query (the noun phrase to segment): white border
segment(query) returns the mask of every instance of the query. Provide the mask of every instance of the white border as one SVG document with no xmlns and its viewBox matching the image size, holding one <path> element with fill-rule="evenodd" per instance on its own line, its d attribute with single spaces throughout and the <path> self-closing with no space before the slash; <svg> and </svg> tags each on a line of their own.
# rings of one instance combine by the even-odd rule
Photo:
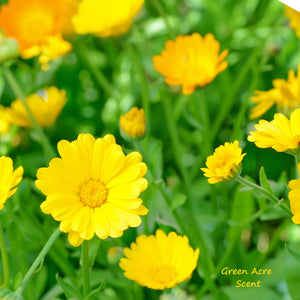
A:
<svg viewBox="0 0 300 300">
<path fill-rule="evenodd" d="M 289 6 L 295 10 L 299 12 L 300 12 L 300 0 L 278 0 L 281 2 Z"/>
</svg>

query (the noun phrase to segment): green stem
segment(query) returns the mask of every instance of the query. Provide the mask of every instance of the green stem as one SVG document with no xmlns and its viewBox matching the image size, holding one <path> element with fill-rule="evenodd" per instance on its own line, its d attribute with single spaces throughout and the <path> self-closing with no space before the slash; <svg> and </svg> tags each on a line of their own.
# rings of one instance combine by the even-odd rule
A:
<svg viewBox="0 0 300 300">
<path fill-rule="evenodd" d="M 146 139 L 149 135 L 150 129 L 151 129 L 150 108 L 150 104 L 148 95 L 149 93 L 148 84 L 145 75 L 143 66 L 139 58 L 138 54 L 134 45 L 130 44 L 129 43 L 128 47 L 132 60 L 134 63 L 138 73 L 138 75 L 140 79 L 142 91 L 142 105 L 145 112 L 145 116 L 147 124 L 147 126 Z"/>
<path fill-rule="evenodd" d="M 169 37 L 173 39 L 175 37 L 174 32 L 171 26 L 167 15 L 161 1 L 159 0 L 153 0 L 151 1 L 152 5 L 158 13 L 163 19 L 166 25 L 168 31 Z"/>
<path fill-rule="evenodd" d="M 80 58 L 83 62 L 88 68 L 96 81 L 100 87 L 104 90 L 106 94 L 114 97 L 118 99 L 119 95 L 102 72 L 93 61 L 90 56 L 88 52 L 88 49 L 85 40 L 80 40 L 76 45 L 77 54 L 78 54 Z"/>
<path fill-rule="evenodd" d="M 246 78 L 246 76 L 254 63 L 258 55 L 260 55 L 263 45 L 260 45 L 262 46 L 256 48 L 252 53 L 241 69 L 241 70 L 237 76 L 235 76 L 236 80 L 234 80 L 234 83 L 227 96 L 222 103 L 222 105 L 212 127 L 210 135 L 211 137 L 212 142 L 216 136 L 217 135 L 224 120 L 228 115 L 230 111 L 231 107 L 232 107 L 236 100 L 236 95 L 239 91 L 241 87 L 241 86 Z"/>
<path fill-rule="evenodd" d="M 21 295 L 23 292 L 28 282 L 31 278 L 34 273 L 41 264 L 53 244 L 59 235 L 60 235 L 61 232 L 58 227 L 49 238 L 48 240 L 35 260 L 27 272 L 19 286 L 15 292 Z"/>
<path fill-rule="evenodd" d="M 82 265 L 83 283 L 83 287 L 84 299 L 86 299 L 90 291 L 90 278 L 89 259 L 89 240 L 85 240 L 82 245 Z"/>
<path fill-rule="evenodd" d="M 3 72 L 12 90 L 17 98 L 20 99 L 24 106 L 27 112 L 34 129 L 39 136 L 40 138 L 40 142 L 44 151 L 45 156 L 47 160 L 51 160 L 55 155 L 55 153 L 50 143 L 48 138 L 43 131 L 34 118 L 27 104 L 25 96 L 21 88 L 11 70 L 3 64 L 2 66 Z"/>
<path fill-rule="evenodd" d="M 293 215 L 288 206 L 284 203 L 283 204 L 283 200 L 280 200 L 274 195 L 267 190 L 256 184 L 251 182 L 240 176 L 236 176 L 235 180 L 244 185 L 250 187 L 266 196 L 269 200 L 273 201 L 275 205 L 279 207 L 290 217 L 294 216 Z"/>
<path fill-rule="evenodd" d="M 6 247 L 4 234 L 2 226 L 0 221 L 0 246 L 2 261 L 4 276 L 4 283 L 7 288 L 11 287 L 10 286 L 10 275 L 8 258 L 7 251 Z"/>
</svg>

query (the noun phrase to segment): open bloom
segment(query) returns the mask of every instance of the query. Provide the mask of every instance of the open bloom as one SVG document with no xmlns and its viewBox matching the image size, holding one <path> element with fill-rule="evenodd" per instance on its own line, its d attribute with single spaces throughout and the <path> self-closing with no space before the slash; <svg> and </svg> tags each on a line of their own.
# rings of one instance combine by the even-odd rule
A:
<svg viewBox="0 0 300 300">
<path fill-rule="evenodd" d="M 26 98 L 26 102 L 34 118 L 38 124 L 42 127 L 48 127 L 53 124 L 56 120 L 60 112 L 64 106 L 67 100 L 65 90 L 59 90 L 55 87 L 50 87 L 31 95 Z M 20 99 L 14 100 L 11 105 L 11 119 L 13 124 L 23 127 L 33 127 L 32 123 L 25 107 Z"/>
<path fill-rule="evenodd" d="M 253 119 L 258 117 L 262 115 L 271 107 L 276 104 L 278 108 L 281 112 L 286 113 L 295 108 L 300 106 L 300 63 L 298 69 L 298 74 L 296 78 L 294 70 L 289 70 L 288 80 L 286 81 L 283 79 L 277 79 L 273 80 L 273 84 L 274 88 L 268 91 L 255 91 L 256 96 L 252 97 L 251 101 L 258 104 L 253 109 L 252 107 L 250 118 Z"/>
<path fill-rule="evenodd" d="M 182 91 L 184 95 L 192 94 L 197 86 L 204 86 L 209 83 L 221 72 L 227 68 L 227 61 L 223 61 L 228 54 L 228 50 L 224 50 L 219 56 L 220 46 L 218 40 L 217 42 L 212 34 L 208 34 L 204 37 L 197 33 L 186 36 L 178 36 L 175 41 L 170 40 L 166 42 L 165 47 L 161 54 L 154 56 L 153 60 L 155 69 L 165 77 L 165 82 L 170 85 L 182 85 Z"/>
<path fill-rule="evenodd" d="M 82 241 L 91 239 L 95 234 L 102 239 L 109 237 L 120 237 L 126 228 L 139 226 L 141 222 L 140 215 L 144 215 L 149 212 L 142 204 L 142 200 L 138 198 L 141 192 L 147 188 L 147 180 L 143 177 L 147 170 L 146 165 L 141 161 L 142 157 L 137 151 L 124 156 L 121 146 L 116 144 L 114 136 L 108 134 L 103 138 L 96 139 L 90 134 L 80 134 L 77 140 L 70 142 L 63 140 L 58 143 L 58 151 L 61 157 L 52 159 L 47 168 L 40 168 L 37 173 L 36 186 L 48 197 L 41 205 L 42 211 L 46 214 L 51 214 L 54 219 L 60 222 L 60 231 L 69 233 L 69 242 L 74 246 L 80 245 Z"/>
<path fill-rule="evenodd" d="M 73 18 L 73 24 L 76 32 L 80 34 L 88 34 L 90 33 L 100 37 L 116 36 L 127 32 L 133 23 L 134 18 L 141 8 L 145 0 L 121 0 L 123 1 L 115 0 L 83 0 L 79 3 L 78 12 Z"/>
<path fill-rule="evenodd" d="M 120 126 L 122 131 L 127 135 L 132 138 L 139 137 L 141 137 L 145 135 L 146 125 L 145 118 L 145 114 L 143 109 L 138 109 L 137 107 L 133 107 L 128 113 L 121 115 L 120 120 Z"/>
<path fill-rule="evenodd" d="M 40 55 L 40 63 L 44 64 L 56 57 L 67 53 L 71 48 L 71 44 L 67 42 L 62 38 L 62 34 L 66 20 L 66 7 L 61 0 L 10 0 L 8 4 L 0 6 L 0 27 L 7 37 L 15 38 L 18 42 L 21 55 L 25 59 Z"/>
<path fill-rule="evenodd" d="M 15 171 L 13 168 L 13 163 L 12 159 L 8 157 L 4 156 L 0 157 L 0 209 L 3 209 L 3 206 L 7 199 L 9 198 L 16 192 L 17 188 L 14 187 L 19 184 L 22 179 L 23 172 L 23 168 L 22 166 L 18 167 Z"/>
<path fill-rule="evenodd" d="M 239 142 L 236 140 L 232 143 L 225 142 L 225 144 L 220 146 L 216 148 L 213 154 L 207 158 L 206 163 L 207 168 L 200 168 L 204 172 L 204 176 L 209 177 L 208 181 L 211 185 L 222 181 L 228 181 L 235 177 L 235 176 L 239 174 L 240 170 L 240 166 L 243 158 L 246 154 L 242 154 L 242 150 L 239 146 Z"/>
<path fill-rule="evenodd" d="M 248 136 L 248 140 L 255 143 L 256 146 L 260 148 L 272 148 L 279 152 L 283 152 L 289 150 L 293 150 L 298 148 L 300 141 L 300 107 L 291 113 L 290 120 L 282 114 L 278 113 L 274 115 L 274 119 L 270 122 L 265 120 L 261 120 L 255 126 L 256 131 L 250 131 L 250 135 Z"/>
<path fill-rule="evenodd" d="M 300 37 L 300 12 L 299 12 L 288 6 L 286 6 L 285 11 L 285 15 L 289 18 L 290 22 L 290 27 L 294 29 L 296 34 L 299 39 Z"/>
<path fill-rule="evenodd" d="M 171 232 L 167 235 L 160 229 L 158 229 L 155 235 L 148 236 L 144 235 L 137 237 L 136 242 L 131 244 L 131 248 L 124 248 L 124 255 L 128 258 L 121 258 L 119 266 L 125 271 L 124 276 L 135 281 L 141 285 L 149 288 L 161 290 L 167 288 L 172 288 L 177 284 L 190 278 L 193 271 L 196 268 L 199 255 L 199 249 L 194 250 L 189 246 L 189 242 L 187 236 L 178 236 L 175 232 Z"/>
<path fill-rule="evenodd" d="M 0 106 L 0 134 L 4 134 L 8 132 L 11 126 L 11 118 L 10 109 L 1 105 Z"/>
<path fill-rule="evenodd" d="M 288 185 L 288 186 L 291 190 L 288 195 L 288 197 L 290 201 L 290 207 L 293 214 L 292 221 L 296 224 L 300 224 L 300 179 L 294 179 L 296 180 L 291 180 Z M 300 173 L 300 164 L 298 164 L 298 170 Z"/>
</svg>

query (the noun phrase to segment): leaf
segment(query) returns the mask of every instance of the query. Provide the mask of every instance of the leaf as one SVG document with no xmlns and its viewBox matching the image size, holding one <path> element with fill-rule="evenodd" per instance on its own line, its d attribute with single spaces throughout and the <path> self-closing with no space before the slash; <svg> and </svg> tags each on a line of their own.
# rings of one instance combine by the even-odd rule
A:
<svg viewBox="0 0 300 300">
<path fill-rule="evenodd" d="M 273 194 L 274 193 L 269 184 L 265 173 L 264 167 L 262 166 L 259 173 L 260 184 L 261 186 L 262 187 L 268 191 Z"/>
<path fill-rule="evenodd" d="M 83 299 L 83 297 L 78 289 L 70 283 L 66 281 L 66 280 L 62 278 L 57 274 L 56 276 L 56 280 L 63 290 L 67 298 Z"/>
<path fill-rule="evenodd" d="M 290 256 L 294 258 L 299 264 L 300 262 L 300 254 L 299 254 L 291 249 L 285 244 L 285 247 Z"/>
<path fill-rule="evenodd" d="M 172 202 L 171 209 L 173 210 L 179 207 L 183 206 L 186 201 L 187 198 L 186 195 L 181 194 L 177 194 L 179 195 L 176 195 Z"/>
<path fill-rule="evenodd" d="M 270 289 L 264 287 L 254 288 L 246 288 L 246 292 L 244 288 L 238 288 L 235 286 L 229 286 L 231 287 L 226 287 L 222 289 L 229 298 L 231 300 L 238 300 L 242 299 L 245 300 L 262 299 L 266 299 L 279 300 L 282 298 L 281 297 Z"/>
<path fill-rule="evenodd" d="M 97 289 L 96 289 L 90 293 L 87 297 L 87 300 L 92 300 L 94 296 L 98 296 L 98 295 L 107 285 L 107 284 L 103 279 L 100 284 Z M 99 299 L 99 297 L 98 297 L 94 299 Z"/>
</svg>

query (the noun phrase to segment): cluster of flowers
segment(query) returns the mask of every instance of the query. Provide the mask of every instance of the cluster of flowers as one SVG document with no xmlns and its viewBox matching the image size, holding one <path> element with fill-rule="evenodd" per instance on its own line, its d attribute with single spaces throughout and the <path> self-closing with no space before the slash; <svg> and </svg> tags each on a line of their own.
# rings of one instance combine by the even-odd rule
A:
<svg viewBox="0 0 300 300">
<path fill-rule="evenodd" d="M 41 168 L 37 171 L 36 187 L 47 197 L 41 205 L 41 210 L 60 222 L 60 230 L 68 234 L 69 242 L 74 246 L 78 246 L 85 240 L 90 240 L 95 235 L 101 239 L 120 237 L 128 227 L 138 227 L 141 223 L 141 216 L 149 213 L 139 196 L 147 187 L 148 183 L 144 176 L 148 170 L 139 152 L 135 152 L 125 155 L 111 134 L 96 139 L 90 134 L 80 134 L 76 140 L 71 142 L 63 140 L 58 143 L 59 158 L 52 159 L 49 163 L 49 167 Z M 73 45 L 63 38 L 75 34 L 93 34 L 98 37 L 114 36 L 127 32 L 145 0 L 108 1 L 84 0 L 78 3 L 74 0 L 27 0 L 10 0 L 8 4 L 0 6 L 0 27 L 5 35 L 1 37 L 3 43 L 11 43 L 11 38 L 17 40 L 20 56 L 25 59 L 37 56 L 44 69 L 49 68 L 49 61 L 70 51 Z M 167 235 L 161 230 L 157 230 L 155 235 L 140 235 L 132 246 L 123 250 L 126 257 L 121 259 L 120 266 L 125 272 L 125 276 L 136 281 L 140 284 L 155 289 L 170 288 L 190 277 L 197 264 L 199 249 L 193 250 L 189 245 L 188 238 L 171 232 Z M 203 37 L 197 33 L 186 36 L 178 36 L 175 41 L 167 41 L 164 50 L 153 58 L 154 68 L 165 77 L 165 82 L 170 85 L 181 85 L 183 94 L 187 95 L 193 93 L 196 87 L 202 87 L 209 83 L 221 72 L 227 68 L 227 49 L 220 53 L 220 44 L 210 33 Z M 66 102 L 66 91 L 51 87 L 26 98 L 27 109 L 19 99 L 14 101 L 10 108 L 0 107 L 0 133 L 7 132 L 11 124 L 26 127 L 33 127 L 28 109 L 40 127 L 50 126 L 56 119 Z M 256 126 L 257 131 L 251 132 L 248 139 L 261 148 L 271 147 L 278 151 L 297 151 L 300 139 L 300 108 L 292 113 L 290 120 L 281 114 L 276 114 L 273 121 L 269 122 L 262 120 Z M 291 70 L 288 81 L 274 80 L 274 90 L 266 92 L 256 92 L 257 96 L 251 100 L 259 105 L 253 109 L 251 117 L 254 118 L 262 114 L 276 103 L 280 109 L 290 109 L 299 104 L 300 81 Z M 234 141 L 216 149 L 214 155 L 207 159 L 207 168 L 202 169 L 212 184 L 234 178 L 240 171 L 241 162 L 244 156 L 238 142 Z M 6 200 L 16 192 L 15 186 L 21 181 L 23 173 L 22 166 L 13 171 L 13 161 L 8 157 L 0 157 L 0 209 Z M 134 107 L 130 112 L 120 117 L 120 128 L 130 137 L 142 137 L 145 133 L 146 127 L 144 111 Z M 289 195 L 295 223 L 300 223 L 299 195 L 300 180 L 292 180 L 289 185 L 292 190 Z"/>
</svg>

